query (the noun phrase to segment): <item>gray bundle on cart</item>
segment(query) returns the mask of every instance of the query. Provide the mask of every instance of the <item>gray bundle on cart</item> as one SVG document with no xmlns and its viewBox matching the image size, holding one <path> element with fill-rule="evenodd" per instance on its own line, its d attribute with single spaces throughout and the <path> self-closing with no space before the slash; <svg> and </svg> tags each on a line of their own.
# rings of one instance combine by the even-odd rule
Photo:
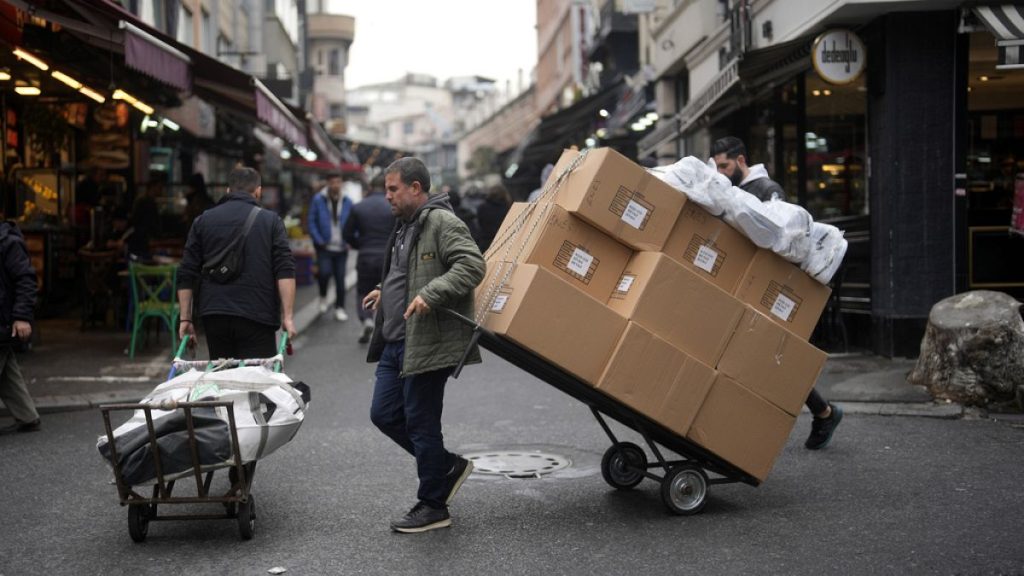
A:
<svg viewBox="0 0 1024 576">
<path fill-rule="evenodd" d="M 248 366 L 222 370 L 202 371 L 190 370 L 158 386 L 141 403 L 157 408 L 151 411 L 155 438 L 164 477 L 169 480 L 194 473 L 186 417 L 183 411 L 176 409 L 177 402 L 208 401 L 232 401 L 242 463 L 253 462 L 273 452 L 291 440 L 301 425 L 309 399 L 309 388 L 263 366 Z M 117 456 L 126 485 L 142 485 L 155 482 L 157 474 L 144 410 L 136 410 L 131 418 L 114 431 Z M 233 465 L 228 408 L 193 408 L 192 419 L 200 467 L 203 472 Z M 106 462 L 113 466 L 108 439 L 105 435 L 98 438 L 97 448 Z"/>
</svg>

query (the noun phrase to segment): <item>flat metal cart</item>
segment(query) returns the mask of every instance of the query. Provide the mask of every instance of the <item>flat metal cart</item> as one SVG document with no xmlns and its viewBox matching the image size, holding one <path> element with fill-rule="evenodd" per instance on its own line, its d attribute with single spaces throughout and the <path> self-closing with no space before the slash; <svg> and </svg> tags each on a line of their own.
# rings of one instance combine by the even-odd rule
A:
<svg viewBox="0 0 1024 576">
<path fill-rule="evenodd" d="M 680 515 L 692 515 L 701 511 L 706 503 L 709 486 L 717 484 L 742 483 L 757 487 L 760 481 L 705 449 L 609 396 L 529 350 L 484 328 L 472 320 L 449 309 L 441 310 L 474 328 L 470 348 L 477 344 L 543 381 L 587 405 L 611 442 L 601 461 L 602 476 L 609 485 L 620 490 L 633 489 L 645 478 L 659 482 L 662 501 L 670 512 Z M 653 458 L 653 462 L 642 447 L 632 442 L 618 440 L 605 418 L 610 417 L 641 435 Z M 658 445 L 678 454 L 681 459 L 668 459 Z M 457 377 L 465 360 L 465 355 L 452 376 Z"/>
<path fill-rule="evenodd" d="M 139 403 L 108 404 L 99 406 L 104 422 L 113 470 L 121 506 L 128 506 L 128 530 L 133 542 L 144 542 L 148 534 L 149 523 L 155 521 L 237 519 L 241 539 L 246 540 L 253 538 L 256 530 L 256 501 L 251 489 L 257 461 L 242 464 L 242 460 L 233 408 L 234 401 L 204 401 L 184 402 L 172 401 L 149 404 Z M 148 442 L 156 473 L 156 480 L 150 495 L 145 495 L 146 488 L 130 485 L 125 481 L 111 423 L 111 412 L 143 410 L 148 432 Z M 176 480 L 165 477 L 152 414 L 153 410 L 182 410 L 184 414 L 196 494 L 183 496 L 174 494 Z M 233 463 L 227 467 L 230 487 L 221 493 L 211 490 L 215 470 L 202 470 L 192 413 L 196 410 L 226 408 Z M 209 371 L 235 367 L 270 364 L 275 372 L 280 372 L 283 366 L 283 354 L 287 345 L 287 333 L 281 337 L 277 357 L 265 359 L 220 359 L 216 361 L 190 361 L 180 359 L 187 343 L 187 337 L 181 342 L 167 379 L 172 379 L 179 370 L 195 368 Z M 204 504 L 217 503 L 223 505 L 223 512 L 194 514 L 158 514 L 159 508 L 164 505 Z M 187 475 L 177 479 L 185 480 Z"/>
</svg>

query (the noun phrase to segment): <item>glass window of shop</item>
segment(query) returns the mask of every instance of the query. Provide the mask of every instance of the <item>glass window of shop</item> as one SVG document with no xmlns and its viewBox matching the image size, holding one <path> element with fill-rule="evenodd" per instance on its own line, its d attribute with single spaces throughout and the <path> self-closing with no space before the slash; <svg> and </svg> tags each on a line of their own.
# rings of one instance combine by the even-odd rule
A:
<svg viewBox="0 0 1024 576">
<path fill-rule="evenodd" d="M 1024 297 L 1024 272 L 1018 264 L 1024 257 L 1024 221 L 1020 215 L 1024 208 L 1024 70 L 996 70 L 998 55 L 994 36 L 987 32 L 973 32 L 970 37 L 969 51 L 965 171 L 966 185 L 968 263 L 968 287 L 974 289 L 994 289 L 1003 290 L 1017 297 Z M 1015 219 L 1021 226 L 1019 234 L 1012 233 Z"/>
<path fill-rule="evenodd" d="M 789 137 L 796 137 L 796 146 L 803 145 L 805 176 L 800 201 L 817 220 L 868 214 L 866 158 L 866 87 L 863 75 L 849 84 L 837 85 L 827 83 L 814 70 L 803 74 L 803 96 L 805 115 L 802 136 L 794 131 Z M 791 164 L 786 169 L 787 177 L 800 171 Z M 797 160 L 795 154 L 786 155 L 787 161 Z"/>
</svg>

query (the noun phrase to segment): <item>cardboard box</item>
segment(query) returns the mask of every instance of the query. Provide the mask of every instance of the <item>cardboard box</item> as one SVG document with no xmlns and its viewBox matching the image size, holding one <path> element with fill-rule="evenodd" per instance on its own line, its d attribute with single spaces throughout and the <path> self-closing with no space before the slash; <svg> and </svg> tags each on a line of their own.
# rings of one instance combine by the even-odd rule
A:
<svg viewBox="0 0 1024 576">
<path fill-rule="evenodd" d="M 806 274 L 796 266 L 768 250 L 758 250 L 747 269 L 735 292 L 736 297 L 804 339 L 809 338 L 832 291 Z"/>
<path fill-rule="evenodd" d="M 597 382 L 626 325 L 626 320 L 609 309 L 602 303 L 586 295 L 544 268 L 529 264 L 515 264 L 512 272 L 508 279 L 489 302 L 485 301 L 487 286 L 495 275 L 503 275 L 509 263 L 490 262 L 488 266 L 488 274 L 478 291 L 477 311 L 487 307 L 482 326 L 527 348 L 592 385 Z"/>
<path fill-rule="evenodd" d="M 718 370 L 793 416 L 799 415 L 809 392 L 813 388 L 828 355 L 748 306 L 734 333 L 718 365 Z"/>
<path fill-rule="evenodd" d="M 630 249 L 559 206 L 552 204 L 515 203 L 510 209 L 494 242 L 494 250 L 488 250 L 488 260 L 515 261 L 543 266 L 580 290 L 603 302 L 614 289 L 631 254 Z"/>
<path fill-rule="evenodd" d="M 736 288 L 758 248 L 748 238 L 721 219 L 711 215 L 696 203 L 690 202 L 685 205 L 662 250 L 666 254 L 731 294 Z"/>
<path fill-rule="evenodd" d="M 726 376 L 718 374 L 686 437 L 761 481 L 767 477 L 777 456 L 785 445 L 796 419 Z"/>
<path fill-rule="evenodd" d="M 652 175 L 642 167 L 610 148 L 589 149 L 583 161 L 570 173 L 551 197 L 552 201 L 636 250 L 661 250 L 686 200 L 686 196 Z M 551 184 L 582 152 L 565 150 L 547 181 Z"/>
<path fill-rule="evenodd" d="M 634 322 L 629 322 L 597 385 L 598 389 L 682 436 L 688 431 L 715 377 L 715 371 Z"/>
<path fill-rule="evenodd" d="M 744 306 L 730 295 L 662 253 L 654 252 L 637 252 L 629 261 L 615 290 L 608 301 L 609 308 L 644 327 L 709 366 L 715 366 L 744 311 Z"/>
</svg>

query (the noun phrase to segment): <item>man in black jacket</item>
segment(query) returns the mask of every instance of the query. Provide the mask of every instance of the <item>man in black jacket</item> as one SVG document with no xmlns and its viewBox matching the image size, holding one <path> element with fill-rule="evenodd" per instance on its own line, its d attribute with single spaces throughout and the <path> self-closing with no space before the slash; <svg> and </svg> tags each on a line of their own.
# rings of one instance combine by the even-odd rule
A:
<svg viewBox="0 0 1024 576">
<path fill-rule="evenodd" d="M 775 198 L 785 201 L 785 194 L 781 186 L 770 178 L 762 163 L 748 167 L 747 152 L 744 142 L 736 137 L 728 136 L 715 141 L 710 150 L 719 172 L 729 178 L 733 184 L 757 197 L 763 202 Z M 805 403 L 813 416 L 811 433 L 805 442 L 805 449 L 816 450 L 824 448 L 830 443 L 833 433 L 843 417 L 843 412 L 841 408 L 826 401 L 816 389 L 812 388 Z"/>
<path fill-rule="evenodd" d="M 343 241 L 358 251 L 356 266 L 357 276 L 357 302 L 361 302 L 369 292 L 381 282 L 387 242 L 395 224 L 395 219 L 384 193 L 384 175 L 378 175 L 371 181 L 368 192 L 360 202 L 355 205 L 345 223 L 343 234 Z M 363 328 L 359 343 L 368 343 L 374 327 L 373 314 L 359 305 L 358 312 Z"/>
<path fill-rule="evenodd" d="M 22 234 L 13 222 L 1 221 L 0 226 L 0 323 L 0 398 L 15 419 L 14 423 L 0 429 L 0 434 L 15 432 L 27 432 L 40 430 L 40 419 L 24 381 L 15 353 L 15 346 L 30 339 L 37 290 L 36 273 L 32 266 Z"/>
<path fill-rule="evenodd" d="M 719 172 L 729 178 L 732 184 L 752 194 L 763 202 L 776 197 L 781 200 L 786 201 L 785 192 L 781 186 L 770 178 L 763 164 L 749 165 L 749 159 L 745 145 L 738 137 L 726 136 L 714 142 L 711 149 L 711 155 Z"/>
<path fill-rule="evenodd" d="M 279 326 L 294 338 L 293 310 L 295 291 L 295 265 L 283 222 L 274 212 L 260 209 L 245 239 L 241 273 L 229 282 L 222 283 L 203 273 L 203 265 L 241 235 L 253 206 L 258 208 L 262 192 L 260 174 L 252 168 L 238 167 L 229 174 L 229 193 L 221 203 L 200 215 L 190 229 L 178 275 L 178 296 L 181 312 L 179 335 L 195 338 L 193 309 L 204 325 L 210 359 L 226 358 L 247 359 L 272 357 L 276 352 L 274 336 Z M 193 308 L 193 293 L 198 288 L 198 306 Z"/>
</svg>

